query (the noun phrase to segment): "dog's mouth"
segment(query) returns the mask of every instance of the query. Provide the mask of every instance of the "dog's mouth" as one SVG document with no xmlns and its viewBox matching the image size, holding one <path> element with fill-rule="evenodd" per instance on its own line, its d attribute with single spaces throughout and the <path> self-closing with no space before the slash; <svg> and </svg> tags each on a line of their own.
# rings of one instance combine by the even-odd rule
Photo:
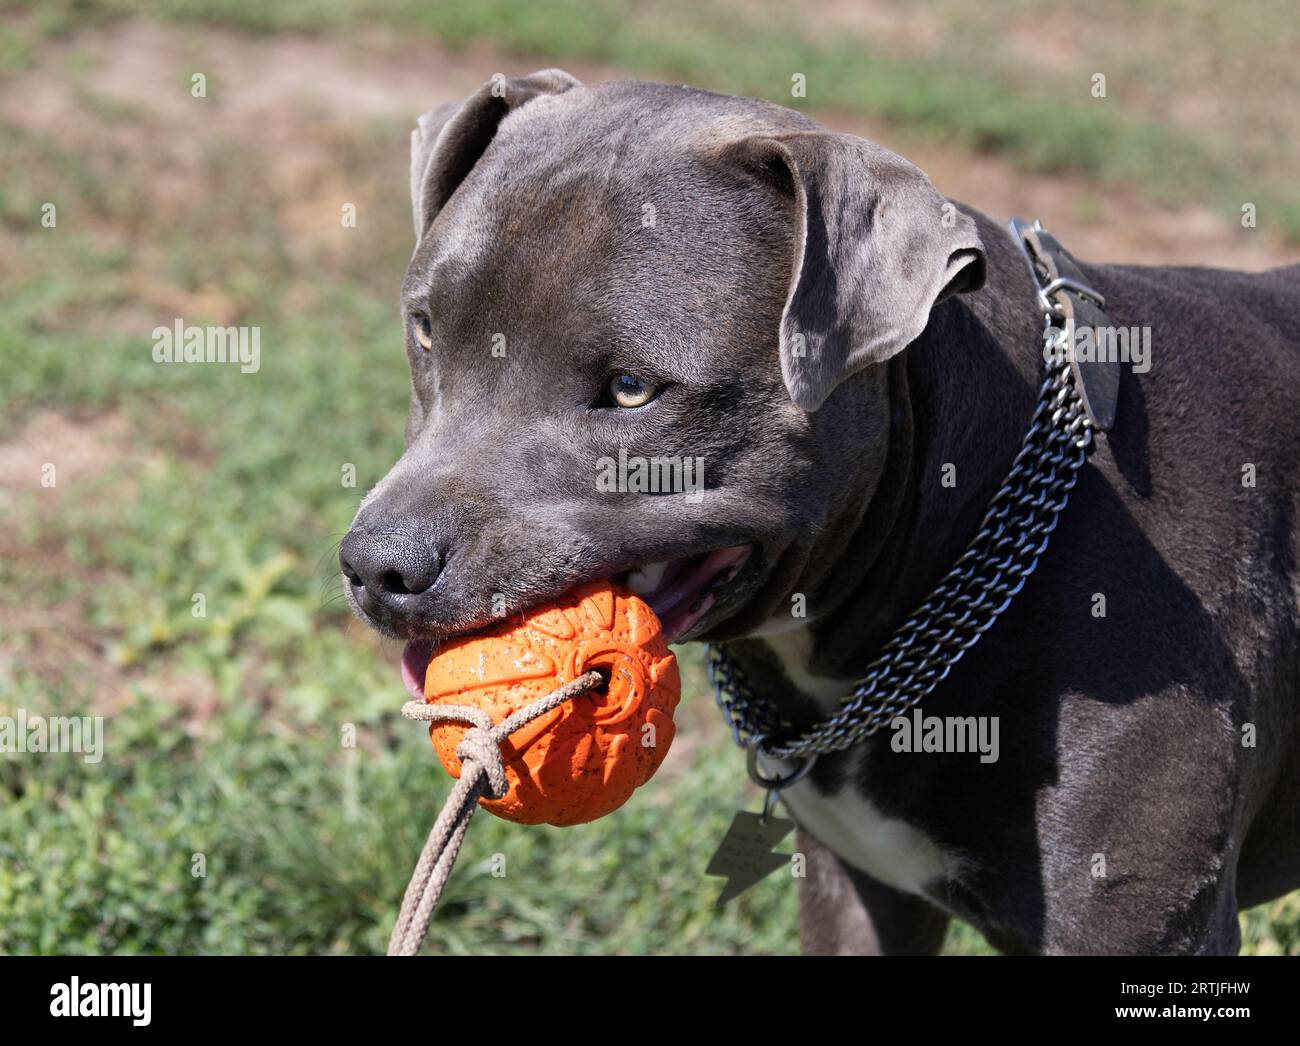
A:
<svg viewBox="0 0 1300 1046">
<path fill-rule="evenodd" d="M 649 605 L 661 622 L 665 640 L 671 643 L 689 634 L 710 611 L 723 591 L 737 576 L 751 555 L 751 545 L 742 545 L 718 549 L 688 557 L 645 564 L 615 576 L 612 580 L 627 587 Z"/>
<path fill-rule="evenodd" d="M 743 545 L 717 549 L 681 558 L 648 563 L 611 575 L 612 581 L 629 589 L 648 604 L 660 621 L 665 642 L 676 642 L 690 634 L 709 613 L 732 584 L 751 557 L 753 546 Z M 401 672 L 404 684 L 414 700 L 424 700 L 424 682 L 429 662 L 437 644 L 431 640 L 414 640 L 405 645 L 401 663 Z"/>
</svg>

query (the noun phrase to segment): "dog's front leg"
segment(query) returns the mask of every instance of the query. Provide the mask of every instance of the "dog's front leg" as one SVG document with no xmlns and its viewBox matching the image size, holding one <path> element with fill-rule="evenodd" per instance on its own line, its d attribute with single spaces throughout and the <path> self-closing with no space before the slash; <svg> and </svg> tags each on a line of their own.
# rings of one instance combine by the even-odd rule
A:
<svg viewBox="0 0 1300 1046">
<path fill-rule="evenodd" d="M 800 829 L 797 835 L 797 847 L 806 857 L 806 876 L 800 882 L 800 933 L 803 953 L 810 955 L 936 954 L 943 942 L 949 917 L 923 899 L 892 889 L 840 860 L 834 853 Z"/>
</svg>

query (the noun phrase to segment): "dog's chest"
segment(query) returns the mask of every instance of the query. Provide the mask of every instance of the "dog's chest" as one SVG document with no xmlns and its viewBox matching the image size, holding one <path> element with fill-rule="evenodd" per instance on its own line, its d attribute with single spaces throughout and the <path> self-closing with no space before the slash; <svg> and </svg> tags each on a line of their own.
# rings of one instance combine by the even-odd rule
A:
<svg viewBox="0 0 1300 1046">
<path fill-rule="evenodd" d="M 926 887 L 950 878 L 955 869 L 954 859 L 921 829 L 901 819 L 885 815 L 861 787 L 863 750 L 859 749 L 849 754 L 849 768 L 841 787 L 827 794 L 808 778 L 781 793 L 783 801 L 798 824 L 843 859 L 883 883 L 901 891 L 924 896 Z M 846 696 L 846 683 L 813 676 L 808 669 L 813 639 L 805 627 L 762 637 L 779 658 L 792 684 L 830 711 Z"/>
</svg>

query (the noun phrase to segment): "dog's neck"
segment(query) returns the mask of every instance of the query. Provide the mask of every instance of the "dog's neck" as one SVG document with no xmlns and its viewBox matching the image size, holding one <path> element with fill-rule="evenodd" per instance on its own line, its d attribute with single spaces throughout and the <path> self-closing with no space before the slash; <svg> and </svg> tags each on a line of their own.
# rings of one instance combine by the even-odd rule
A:
<svg viewBox="0 0 1300 1046">
<path fill-rule="evenodd" d="M 928 595 L 969 543 L 1023 439 L 1042 377 L 1041 318 L 1034 315 L 1032 286 L 1023 263 L 1002 231 L 989 222 L 985 241 L 1001 235 L 1008 249 L 990 251 L 990 291 L 947 301 L 936 309 L 924 334 L 889 365 L 891 424 L 883 475 L 844 551 L 845 572 L 837 581 L 809 596 L 809 623 L 771 632 L 762 640 L 800 694 L 826 711 L 849 694 L 844 682 L 859 677 L 889 636 Z M 776 687 L 770 697 L 798 720 L 810 712 L 797 695 L 785 700 Z M 1006 299 L 1024 301 L 1023 310 L 1007 310 Z M 746 643 L 751 657 L 768 653 Z"/>
</svg>

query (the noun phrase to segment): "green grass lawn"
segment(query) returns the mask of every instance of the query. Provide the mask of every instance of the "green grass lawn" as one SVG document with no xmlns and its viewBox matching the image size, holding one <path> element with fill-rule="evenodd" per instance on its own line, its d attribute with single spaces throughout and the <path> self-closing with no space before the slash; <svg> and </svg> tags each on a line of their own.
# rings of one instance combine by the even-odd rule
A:
<svg viewBox="0 0 1300 1046">
<path fill-rule="evenodd" d="M 1293 59 L 1300 37 L 1290 0 L 1261 0 L 1240 10 L 1205 0 L 1101 0 L 1085 14 L 1064 13 L 1049 0 L 1006 0 L 976 5 L 950 0 L 893 0 L 894 35 L 880 38 L 881 3 L 854 18 L 850 5 L 831 5 L 831 12 L 768 0 L 547 0 L 283 0 L 49 0 L 35 18 L 0 36 L 0 69 L 28 64 L 43 38 L 137 14 L 266 34 L 289 31 L 331 34 L 377 25 L 458 48 L 483 45 L 537 61 L 599 63 L 651 78 L 688 82 L 724 92 L 769 98 L 786 105 L 870 117 L 977 152 L 995 152 L 1032 173 L 1078 173 L 1100 186 L 1137 183 L 1167 201 L 1201 203 L 1235 222 L 1244 201 L 1254 202 L 1270 228 L 1292 243 L 1300 242 L 1300 195 L 1293 176 L 1300 157 L 1300 115 L 1292 103 L 1300 86 Z M 1092 77 L 1108 75 L 1105 97 L 1094 97 Z M 1239 104 L 1217 107 L 1214 86 Z M 804 77 L 804 94 L 791 91 L 795 75 Z"/>
<path fill-rule="evenodd" d="M 395 298 L 411 241 L 406 199 L 406 121 L 295 111 L 290 132 L 226 121 L 189 105 L 183 55 L 159 54 L 182 102 L 170 116 L 114 102 L 97 88 L 96 72 L 110 57 L 71 31 L 114 18 L 135 5 L 93 2 L 43 6 L 36 20 L 6 16 L 0 66 L 12 78 L 40 62 L 52 35 L 69 41 L 58 67 L 71 103 L 37 126 L 0 119 L 0 463 L 0 698 L 0 713 L 106 715 L 105 758 L 92 766 L 74 755 L 0 756 L 0 952 L 382 952 L 407 876 L 449 784 L 421 728 L 401 719 L 396 654 L 349 617 L 337 590 L 335 551 L 362 494 L 398 456 L 408 391 Z M 430 950 L 463 953 L 782 953 L 797 950 L 794 884 L 776 875 L 718 914 L 711 908 L 718 886 L 702 872 L 736 808 L 759 800 L 706 692 L 698 651 L 687 650 L 679 738 L 660 775 L 613 817 L 574 829 L 525 828 L 478 816 L 430 936 Z M 485 40 L 506 5 L 517 15 L 502 44 L 689 75 L 722 90 L 753 89 L 772 41 L 717 51 L 680 37 L 640 15 L 636 32 L 579 0 L 554 8 L 493 1 L 471 8 L 423 4 L 412 28 L 457 44 Z M 190 324 L 247 324 L 261 327 L 261 370 L 154 364 L 150 331 L 177 317 Z M 339 4 L 170 1 L 198 54 L 205 44 L 192 19 L 213 19 L 266 33 L 311 24 L 341 33 L 361 16 Z M 912 102 L 913 72 L 884 63 L 869 82 L 909 120 L 967 104 L 940 81 Z M 1248 952 L 1300 951 L 1300 906 L 1294 895 L 1244 917 Z M 988 952 L 977 933 L 955 926 L 948 951 Z M 1011 114 L 1005 136 L 983 134 L 970 144 L 1017 149 Z M 357 228 L 340 227 L 341 203 L 357 205 Z M 57 204 L 57 226 L 41 227 L 42 205 Z M 489 874 L 491 855 L 505 855 L 506 878 Z M 56 466 L 56 486 L 40 485 L 44 464 Z"/>
</svg>

